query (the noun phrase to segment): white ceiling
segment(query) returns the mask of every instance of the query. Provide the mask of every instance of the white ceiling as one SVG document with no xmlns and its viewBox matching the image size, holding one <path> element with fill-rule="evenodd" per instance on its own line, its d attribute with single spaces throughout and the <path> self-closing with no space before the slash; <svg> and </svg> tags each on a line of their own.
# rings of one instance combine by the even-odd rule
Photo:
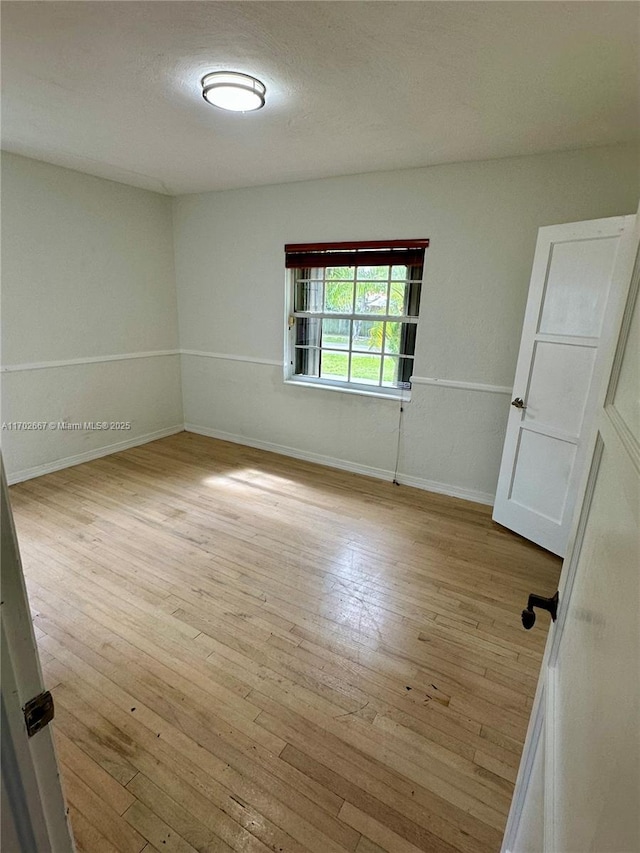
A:
<svg viewBox="0 0 640 853">
<path fill-rule="evenodd" d="M 2 2 L 3 148 L 96 175 L 171 194 L 236 187 L 591 146 L 629 140 L 638 135 L 638 5 L 634 2 L 299 2 L 163 2 L 59 2 Z M 198 81 L 205 71 L 222 69 L 248 71 L 267 85 L 267 106 L 247 115 L 224 113 L 203 102 Z"/>
</svg>

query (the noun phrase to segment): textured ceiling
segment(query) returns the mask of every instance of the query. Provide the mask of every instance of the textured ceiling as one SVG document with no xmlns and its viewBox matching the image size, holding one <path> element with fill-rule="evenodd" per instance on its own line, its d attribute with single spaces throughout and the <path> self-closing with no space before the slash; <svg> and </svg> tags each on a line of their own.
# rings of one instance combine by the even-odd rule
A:
<svg viewBox="0 0 640 853">
<path fill-rule="evenodd" d="M 638 134 L 638 5 L 633 2 L 222 2 L 56 2 L 2 2 L 2 128 L 3 148 L 78 170 L 170 194 L 262 184 L 599 145 L 630 140 Z M 222 69 L 238 70 L 256 75 L 267 85 L 267 107 L 247 115 L 223 113 L 202 101 L 198 82 L 204 71 Z"/>
</svg>

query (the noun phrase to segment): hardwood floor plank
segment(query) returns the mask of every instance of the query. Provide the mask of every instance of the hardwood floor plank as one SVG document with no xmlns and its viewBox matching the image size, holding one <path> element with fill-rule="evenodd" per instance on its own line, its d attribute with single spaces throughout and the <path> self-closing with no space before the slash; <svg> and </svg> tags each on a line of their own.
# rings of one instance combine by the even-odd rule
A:
<svg viewBox="0 0 640 853">
<path fill-rule="evenodd" d="M 226 787 L 230 774 L 225 773 L 225 768 L 210 760 L 206 751 L 189 744 L 177 733 L 173 739 L 170 730 L 156 734 L 139 720 L 153 714 L 143 707 L 133 706 L 129 713 L 113 705 L 105 696 L 82 682 L 76 685 L 82 694 L 65 685 L 57 689 L 54 696 L 57 703 L 67 709 L 72 708 L 83 721 L 91 725 L 98 738 L 104 730 L 109 730 L 111 739 L 120 744 L 139 770 L 155 780 L 170 793 L 176 786 L 180 795 L 184 794 L 182 805 L 198 809 L 196 816 L 208 825 L 213 821 L 216 833 L 234 849 L 264 852 L 275 845 L 290 853 L 301 853 L 305 848 L 285 832 L 236 794 L 236 789 L 245 792 L 246 785 Z M 278 811 L 277 800 L 270 807 L 270 811 Z M 108 713 L 108 721 L 100 711 Z M 248 837 L 249 833 L 256 835 L 255 839 Z M 286 818 L 287 810 L 282 808 L 282 812 Z M 230 826 L 226 815 L 232 819 Z"/>
<path fill-rule="evenodd" d="M 64 707 L 56 705 L 54 729 L 62 731 L 71 741 L 93 758 L 98 765 L 125 786 L 135 776 L 138 771 L 122 754 L 122 748 L 115 737 L 117 733 L 111 730 L 100 731 L 87 725 Z M 52 692 L 56 696 L 56 688 Z"/>
<path fill-rule="evenodd" d="M 404 777 L 375 758 L 364 755 L 350 744 L 349 731 L 345 732 L 344 740 L 330 734 L 306 715 L 305 708 L 298 706 L 299 714 L 265 698 L 265 713 L 258 718 L 259 722 L 285 736 L 296 749 L 330 769 L 368 795 L 360 797 L 352 789 L 347 793 L 339 779 L 334 782 L 333 789 L 365 809 L 363 802 L 371 803 L 372 814 L 380 814 L 380 803 L 385 803 L 418 825 L 462 850 L 472 853 L 485 849 L 494 849 L 501 834 L 431 791 Z M 288 746 L 281 757 L 291 761 L 292 752 Z"/>
<path fill-rule="evenodd" d="M 174 830 L 197 851 L 212 850 L 217 850 L 221 853 L 227 853 L 232 849 L 221 839 L 216 837 L 212 830 L 197 819 L 194 815 L 184 808 L 142 773 L 138 773 L 128 785 L 128 790 L 134 795 L 138 802 L 142 803 Z"/>
<path fill-rule="evenodd" d="M 287 843 L 291 849 L 298 849 L 292 838 L 300 838 L 309 850 L 341 851 L 354 848 L 356 842 L 351 831 L 303 797 L 293 787 L 282 785 L 274 774 L 266 773 L 258 765 L 250 764 L 241 756 L 237 757 L 206 731 L 193 738 L 193 729 L 181 729 L 187 719 L 167 721 L 153 710 L 137 701 L 133 696 L 119 690 L 116 684 L 103 677 L 63 647 L 57 647 L 57 653 L 67 661 L 79 675 L 70 673 L 64 684 L 56 689 L 56 700 L 88 718 L 97 730 L 109 727 L 112 741 L 120 742 L 122 751 L 144 772 L 147 766 L 140 763 L 138 753 L 130 747 L 130 743 L 143 744 L 146 750 L 176 764 L 176 751 L 205 772 L 211 785 L 215 782 L 223 805 L 231 799 L 249 814 L 248 804 L 258 810 L 276 826 L 286 825 L 292 837 Z M 114 731 L 114 727 L 101 717 L 101 711 L 110 705 L 107 695 L 120 704 L 120 708 L 111 707 L 109 717 L 119 728 Z M 82 705 L 81 696 L 89 699 L 91 708 Z M 335 843 L 329 838 L 336 835 L 340 837 L 340 843 Z M 235 793 L 229 796 L 228 789 Z"/>
<path fill-rule="evenodd" d="M 380 843 L 384 850 L 392 850 L 396 853 L 416 853 L 427 848 L 419 848 L 396 835 L 392 830 L 380 823 L 369 815 L 365 814 L 349 803 L 345 802 L 340 814 L 343 819 L 368 838 Z"/>
<path fill-rule="evenodd" d="M 135 798 L 125 787 L 120 784 L 96 762 L 64 734 L 61 728 L 55 728 L 54 733 L 55 746 L 59 760 L 72 770 L 81 780 L 111 808 L 121 815 L 131 806 Z"/>
<path fill-rule="evenodd" d="M 243 772 L 248 760 L 254 765 L 254 779 L 300 813 L 313 825 L 348 849 L 352 849 L 357 841 L 349 830 L 334 819 L 342 803 L 341 799 L 278 759 L 278 755 L 286 743 L 252 722 L 251 734 L 259 734 L 255 742 L 214 714 L 207 703 L 195 707 L 192 697 L 177 696 L 171 703 L 161 690 L 149 690 L 143 671 L 137 672 L 129 662 L 125 667 L 118 661 L 113 665 L 70 637 L 58 631 L 59 641 L 49 635 L 43 642 L 58 658 L 64 660 L 89 682 L 104 690 L 114 699 L 116 685 L 123 688 L 121 703 L 125 709 L 134 702 L 138 716 L 150 719 L 149 726 L 167 732 L 166 723 L 172 724 L 230 767 Z M 277 748 L 275 753 L 270 752 L 259 744 L 270 740 Z M 112 682 L 108 683 L 99 674 L 106 675 Z M 256 706 L 254 716 L 260 711 Z M 148 711 L 153 708 L 153 717 Z"/>
<path fill-rule="evenodd" d="M 185 432 L 11 487 L 13 507 L 44 675 L 56 703 L 54 732 L 78 850 L 90 853 L 230 853 L 498 853 L 545 643 L 546 624 L 524 633 L 518 615 L 531 588 L 553 588 L 561 562 L 491 522 L 491 508 L 378 481 Z"/>
<path fill-rule="evenodd" d="M 373 734 L 369 731 L 367 722 L 352 715 L 336 717 L 326 715 L 312 706 L 304 703 L 295 695 L 282 691 L 271 691 L 270 698 L 292 710 L 298 709 L 308 725 L 311 721 L 326 735 L 331 735 L 356 749 L 361 753 L 391 769 L 414 786 L 418 785 L 447 802 L 452 802 L 460 809 L 476 816 L 491 826 L 500 827 L 504 822 L 505 799 L 503 794 L 489 791 L 477 785 L 471 777 L 457 782 L 463 786 L 459 788 L 449 780 L 455 775 L 453 770 L 440 776 L 433 769 L 422 768 L 395 751 L 394 744 L 377 733 Z M 257 694 L 251 694 L 251 698 L 257 703 L 262 701 L 266 707 L 274 709 Z M 484 800 L 491 800 L 490 806 L 477 797 L 480 790 L 484 790 Z M 257 721 L 263 725 L 267 725 L 262 714 Z M 274 725 L 268 724 L 272 731 Z"/>
<path fill-rule="evenodd" d="M 345 802 L 356 803 L 367 814 L 383 820 L 384 824 L 401 837 L 415 844 L 421 849 L 429 850 L 435 853 L 448 853 L 459 848 L 451 845 L 419 824 L 412 821 L 389 806 L 386 802 L 366 794 L 359 786 L 349 782 L 338 774 L 288 744 L 283 754 L 284 758 L 310 775 L 333 786 L 335 790 L 341 790 L 345 797 Z"/>
<path fill-rule="evenodd" d="M 100 639 L 101 633 L 95 622 L 82 631 L 83 614 L 67 607 L 66 611 L 73 621 L 73 635 L 65 631 L 53 622 L 59 616 L 54 616 L 48 621 L 40 620 L 40 624 L 46 624 L 48 633 L 41 641 L 40 646 L 54 655 L 60 650 L 59 642 L 69 649 L 74 649 L 80 657 L 98 665 L 98 669 L 128 690 L 135 692 L 140 699 L 156 707 L 175 706 L 178 710 L 185 706 L 191 708 L 194 714 L 207 714 L 209 726 L 214 731 L 217 727 L 226 731 L 231 721 L 237 730 L 276 754 L 282 750 L 285 743 L 267 734 L 253 723 L 260 709 L 243 700 L 236 700 L 233 706 L 228 705 L 220 696 L 201 691 L 190 681 L 168 670 L 164 670 L 153 659 L 126 646 L 116 639 L 106 642 Z M 97 657 L 84 656 L 84 651 L 92 650 Z M 175 712 L 168 709 L 167 713 L 170 718 Z M 64 608 L 64 604 L 60 601 L 59 608 Z"/>
<path fill-rule="evenodd" d="M 78 811 L 118 850 L 124 853 L 140 853 L 146 843 L 143 837 L 133 828 L 114 810 L 109 807 L 98 794 L 93 791 L 76 773 L 61 760 L 60 764 L 65 795 L 69 803 Z"/>
<path fill-rule="evenodd" d="M 439 745 L 388 718 L 379 715 L 373 720 L 373 725 L 392 736 L 394 745 L 406 755 L 413 758 L 416 763 L 437 766 L 444 776 L 451 778 L 461 774 L 464 780 L 476 778 L 487 788 L 486 796 L 490 802 L 496 802 L 492 792 L 507 792 L 506 801 L 510 802 L 510 786 L 504 784 L 504 778 L 499 776 L 492 780 L 487 774 L 480 771 L 479 767 L 490 769 L 487 763 L 480 764 L 478 760 L 479 751 L 475 750 L 472 762 L 453 751 Z M 493 757 L 482 753 L 488 763 Z M 452 771 L 450 775 L 448 768 Z"/>
<path fill-rule="evenodd" d="M 157 849 L 164 849 L 168 853 L 199 853 L 196 849 L 183 838 L 170 826 L 166 824 L 152 811 L 142 803 L 135 800 L 133 804 L 128 808 L 123 818 Z"/>
<path fill-rule="evenodd" d="M 374 843 L 364 836 L 362 836 L 358 845 L 356 849 L 356 853 L 385 853 L 385 850 L 381 847 Z"/>
<path fill-rule="evenodd" d="M 99 832 L 82 813 L 77 810 L 73 805 L 69 805 L 69 816 L 76 846 L 77 853 L 120 853 L 120 848 L 116 847 Z M 147 851 L 146 845 L 141 852 Z"/>
</svg>

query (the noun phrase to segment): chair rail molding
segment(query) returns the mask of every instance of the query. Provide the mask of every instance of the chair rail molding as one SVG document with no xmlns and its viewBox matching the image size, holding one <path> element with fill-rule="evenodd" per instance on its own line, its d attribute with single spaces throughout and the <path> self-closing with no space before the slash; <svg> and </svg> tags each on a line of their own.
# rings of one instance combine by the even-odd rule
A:
<svg viewBox="0 0 640 853">
<path fill-rule="evenodd" d="M 0 366 L 0 372 L 4 373 L 50 369 L 89 364 L 93 364 L 148 358 L 180 355 L 181 351 L 177 349 L 167 349 L 169 350 L 146 351 L 112 355 L 92 356 L 71 359 L 57 360 L 7 365 Z"/>
<path fill-rule="evenodd" d="M 462 390 L 468 390 L 511 395 L 512 391 L 512 387 L 449 379 L 417 376 L 412 376 L 410 381 L 412 385 L 438 386 Z"/>
</svg>

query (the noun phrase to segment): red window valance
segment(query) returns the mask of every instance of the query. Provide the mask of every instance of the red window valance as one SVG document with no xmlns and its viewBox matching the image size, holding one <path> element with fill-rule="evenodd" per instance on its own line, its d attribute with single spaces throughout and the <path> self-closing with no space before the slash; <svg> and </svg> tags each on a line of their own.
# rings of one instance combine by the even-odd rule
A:
<svg viewBox="0 0 640 853">
<path fill-rule="evenodd" d="M 429 245 L 429 239 L 373 241 L 350 242 L 285 244 L 286 268 L 322 268 L 338 266 L 401 265 L 415 266 L 423 263 L 425 250 Z"/>
</svg>

